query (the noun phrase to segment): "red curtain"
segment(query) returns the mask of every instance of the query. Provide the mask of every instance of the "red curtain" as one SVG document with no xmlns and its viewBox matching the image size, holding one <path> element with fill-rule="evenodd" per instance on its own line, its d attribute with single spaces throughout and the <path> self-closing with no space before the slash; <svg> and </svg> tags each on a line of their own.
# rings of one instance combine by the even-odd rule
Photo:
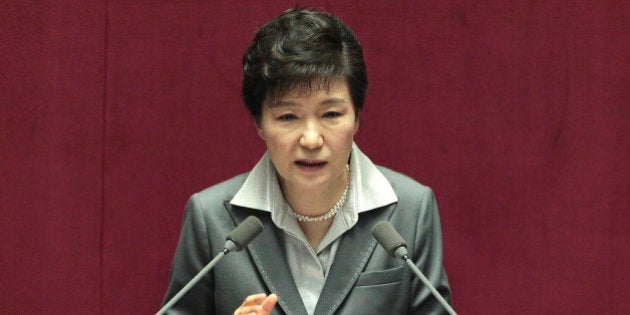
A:
<svg viewBox="0 0 630 315">
<path fill-rule="evenodd" d="M 403 172 L 434 188 L 440 207 L 444 237 L 445 263 L 453 291 L 455 309 L 464 314 L 630 314 L 628 286 L 630 185 L 630 108 L 628 6 L 610 1 L 569 3 L 558 1 L 459 2 L 431 1 L 300 1 L 335 12 L 354 29 L 363 45 L 371 84 L 356 143 L 377 163 Z M 240 59 L 257 26 L 297 3 L 290 1 L 109 1 L 5 1 L 0 4 L 0 245 L 0 313 L 49 314 L 149 314 L 157 310 L 166 287 L 171 258 L 178 237 L 183 207 L 190 194 L 251 168 L 264 151 L 240 99 Z"/>
</svg>

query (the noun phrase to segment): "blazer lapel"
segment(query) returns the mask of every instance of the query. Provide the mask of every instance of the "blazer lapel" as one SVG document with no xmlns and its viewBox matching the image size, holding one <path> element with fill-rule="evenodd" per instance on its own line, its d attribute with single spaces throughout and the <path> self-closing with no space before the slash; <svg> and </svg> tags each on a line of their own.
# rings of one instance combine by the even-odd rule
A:
<svg viewBox="0 0 630 315">
<path fill-rule="evenodd" d="M 316 305 L 315 314 L 333 314 L 337 309 L 353 287 L 375 248 L 377 243 L 371 234 L 372 227 L 379 221 L 384 220 L 388 220 L 397 204 L 393 204 L 382 208 L 360 213 L 360 218 L 356 225 L 342 236 L 339 246 L 335 255 L 334 261 L 321 294 Z"/>
<path fill-rule="evenodd" d="M 277 229 L 271 219 L 270 215 L 261 211 L 254 211 L 244 208 L 232 206 L 226 201 L 226 206 L 230 211 L 237 225 L 250 215 L 254 215 L 262 222 L 264 227 L 262 233 L 247 246 L 247 249 L 269 291 L 278 295 L 278 300 L 277 304 L 288 314 L 308 314 L 300 296 L 289 268 L 287 262 Z"/>
</svg>

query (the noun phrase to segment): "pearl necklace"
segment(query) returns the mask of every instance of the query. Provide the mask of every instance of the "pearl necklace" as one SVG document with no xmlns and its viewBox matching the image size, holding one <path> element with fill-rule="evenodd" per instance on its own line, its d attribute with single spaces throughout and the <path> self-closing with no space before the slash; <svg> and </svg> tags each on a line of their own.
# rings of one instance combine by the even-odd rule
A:
<svg viewBox="0 0 630 315">
<path fill-rule="evenodd" d="M 294 217 L 298 222 L 316 222 L 326 220 L 334 216 L 341 208 L 344 205 L 347 198 L 347 194 L 349 189 L 350 177 L 350 170 L 349 165 L 346 165 L 347 177 L 347 182 L 343 193 L 341 197 L 333 207 L 326 213 L 319 216 L 308 216 L 296 213 L 289 206 L 290 215 Z"/>
</svg>

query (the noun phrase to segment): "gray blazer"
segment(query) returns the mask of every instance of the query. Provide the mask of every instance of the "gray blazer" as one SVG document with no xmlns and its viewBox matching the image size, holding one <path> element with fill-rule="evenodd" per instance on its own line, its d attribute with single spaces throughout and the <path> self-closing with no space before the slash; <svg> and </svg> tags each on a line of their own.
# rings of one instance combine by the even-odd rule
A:
<svg viewBox="0 0 630 315">
<path fill-rule="evenodd" d="M 402 261 L 387 254 L 371 235 L 372 226 L 382 220 L 390 221 L 408 244 L 410 257 L 446 300 L 450 302 L 450 291 L 442 263 L 442 238 L 437 206 L 432 190 L 408 177 L 385 168 L 379 167 L 394 189 L 399 201 L 392 205 L 361 213 L 357 224 L 343 235 L 334 260 L 316 307 L 315 314 L 448 314 L 445 310 Z M 239 307 L 246 296 L 258 293 L 276 293 L 279 298 L 273 314 L 307 314 L 285 258 L 279 230 L 272 222 L 270 214 L 262 211 L 233 206 L 229 202 L 243 184 L 247 174 L 243 174 L 193 195 L 187 204 L 179 242 L 174 256 L 165 303 L 172 297 L 214 257 L 223 250 L 226 235 L 239 223 L 251 215 L 258 217 L 264 225 L 264 231 L 248 245 L 246 250 L 229 254 L 223 258 L 207 276 L 193 287 L 167 314 L 231 314 Z"/>
</svg>

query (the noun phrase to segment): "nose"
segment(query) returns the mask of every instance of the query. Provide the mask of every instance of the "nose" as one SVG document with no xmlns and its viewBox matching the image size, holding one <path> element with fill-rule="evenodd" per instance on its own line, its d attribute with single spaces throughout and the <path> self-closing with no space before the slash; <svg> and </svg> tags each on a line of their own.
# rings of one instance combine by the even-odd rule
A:
<svg viewBox="0 0 630 315">
<path fill-rule="evenodd" d="M 304 147 L 311 150 L 316 149 L 322 146 L 324 141 L 323 136 L 320 130 L 315 126 L 311 125 L 306 127 L 302 133 L 301 138 L 300 136 L 299 144 Z"/>
</svg>

